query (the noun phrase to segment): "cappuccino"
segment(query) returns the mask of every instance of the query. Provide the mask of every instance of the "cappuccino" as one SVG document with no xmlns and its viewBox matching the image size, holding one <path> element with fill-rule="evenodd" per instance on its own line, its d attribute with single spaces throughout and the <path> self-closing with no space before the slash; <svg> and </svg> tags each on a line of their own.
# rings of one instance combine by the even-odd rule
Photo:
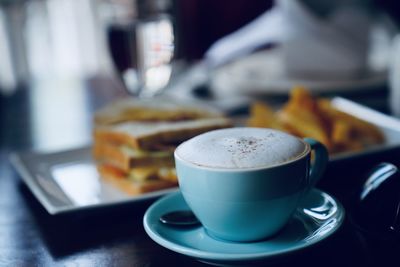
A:
<svg viewBox="0 0 400 267">
<path fill-rule="evenodd" d="M 274 166 L 293 160 L 300 156 L 306 152 L 306 144 L 299 139 L 290 135 L 276 130 L 260 128 L 231 128 L 229 129 L 215 130 L 197 136 L 187 141 L 178 147 L 176 151 L 176 155 L 183 160 L 202 167 L 233 169 L 244 169 Z"/>
<path fill-rule="evenodd" d="M 312 188 L 322 175 L 328 160 L 328 154 L 326 149 L 322 144 L 315 140 L 307 138 L 303 140 L 279 131 L 262 128 L 231 128 L 211 131 L 193 138 L 179 145 L 174 154 L 175 163 L 180 190 L 185 200 L 210 236 L 238 242 L 248 242 L 270 237 L 279 232 L 287 223 L 295 210 L 301 202 L 301 198 Z M 311 163 L 311 151 L 314 151 L 314 159 Z"/>
</svg>

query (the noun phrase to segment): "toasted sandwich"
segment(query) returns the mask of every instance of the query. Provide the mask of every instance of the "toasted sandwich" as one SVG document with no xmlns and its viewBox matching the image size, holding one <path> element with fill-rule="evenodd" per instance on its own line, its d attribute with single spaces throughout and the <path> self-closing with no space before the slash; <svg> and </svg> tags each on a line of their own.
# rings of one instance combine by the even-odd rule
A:
<svg viewBox="0 0 400 267">
<path fill-rule="evenodd" d="M 232 126 L 231 121 L 223 117 L 219 112 L 207 111 L 192 107 L 187 107 L 181 104 L 175 106 L 175 110 L 172 103 L 156 105 L 152 102 L 148 106 L 145 102 L 129 101 L 123 103 L 111 104 L 119 110 L 105 108 L 96 113 L 96 125 L 93 132 L 94 141 L 93 146 L 93 156 L 96 161 L 98 170 L 102 178 L 129 194 L 135 195 L 153 191 L 177 186 L 177 179 L 175 171 L 173 153 L 177 145 L 190 138 L 207 131 Z M 117 113 L 124 114 L 122 120 Z"/>
<path fill-rule="evenodd" d="M 205 107 L 202 105 L 182 102 L 175 99 L 163 97 L 159 97 L 157 98 L 145 98 L 139 100 L 135 98 L 128 98 L 120 99 L 98 110 L 95 114 L 94 121 L 96 125 L 107 125 L 120 123 L 130 121 L 174 121 L 193 120 L 197 119 L 221 117 L 222 115 L 219 111 L 209 106 Z"/>
<path fill-rule="evenodd" d="M 160 176 L 158 173 L 154 173 L 155 177 L 150 178 L 148 175 L 147 179 L 139 180 L 136 178 L 132 178 L 124 172 L 117 168 L 112 165 L 101 164 L 97 166 L 98 170 L 103 179 L 121 190 L 126 193 L 130 195 L 136 195 L 140 194 L 173 187 L 177 185 L 176 179 L 176 175 L 173 168 L 169 168 L 168 172 L 171 172 L 170 177 L 166 175 L 165 178 L 171 179 L 162 179 L 164 176 Z"/>
<path fill-rule="evenodd" d="M 134 149 L 151 150 L 149 151 L 155 150 L 160 146 L 176 145 L 176 144 L 201 133 L 215 129 L 225 127 L 230 124 L 230 120 L 223 118 L 210 118 L 208 119 L 189 120 L 173 122 L 128 122 L 110 126 L 96 127 L 94 134 L 94 138 L 95 142 L 106 142 L 117 145 L 126 145 Z"/>
</svg>

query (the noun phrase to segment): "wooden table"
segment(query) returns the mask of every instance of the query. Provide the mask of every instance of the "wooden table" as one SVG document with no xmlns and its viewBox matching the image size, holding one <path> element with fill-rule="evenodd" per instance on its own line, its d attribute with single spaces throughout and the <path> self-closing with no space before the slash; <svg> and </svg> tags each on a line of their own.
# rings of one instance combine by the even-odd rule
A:
<svg viewBox="0 0 400 267">
<path fill-rule="evenodd" d="M 0 266 L 205 266 L 205 264 L 165 249 L 151 240 L 144 231 L 142 224 L 142 216 L 151 201 L 135 206 L 129 205 L 93 212 L 56 216 L 49 215 L 28 189 L 8 161 L 8 156 L 11 151 L 28 149 L 59 150 L 79 146 L 90 141 L 91 116 L 94 110 L 111 99 L 125 95 L 124 91 L 108 79 L 98 79 L 80 84 L 66 83 L 65 88 L 53 88 L 57 93 L 47 91 L 39 86 L 33 86 L 19 90 L 15 95 L 0 98 L 0 262 Z M 359 234 L 347 219 L 342 228 L 328 240 L 311 248 L 292 255 L 286 256 L 272 266 L 285 266 L 289 265 L 306 266 L 398 266 L 400 259 L 396 256 L 400 250 L 400 245 L 390 245 L 372 243 L 364 236 Z M 337 197 L 347 208 L 352 191 L 362 182 L 363 176 L 370 167 L 379 162 L 388 161 L 400 165 L 400 148 L 329 165 L 326 175 L 317 186 Z M 44 128 L 53 125 L 56 129 Z M 40 113 L 33 109 L 40 109 Z"/>
</svg>

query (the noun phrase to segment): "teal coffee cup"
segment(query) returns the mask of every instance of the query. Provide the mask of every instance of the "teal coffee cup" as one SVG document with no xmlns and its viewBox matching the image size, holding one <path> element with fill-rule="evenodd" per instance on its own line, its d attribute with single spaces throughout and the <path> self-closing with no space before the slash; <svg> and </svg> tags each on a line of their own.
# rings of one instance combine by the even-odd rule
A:
<svg viewBox="0 0 400 267">
<path fill-rule="evenodd" d="M 316 183 L 323 173 L 328 161 L 328 154 L 326 148 L 320 143 L 312 139 L 300 139 L 286 133 L 271 129 L 242 127 L 216 130 L 199 135 L 179 145 L 174 154 L 177 173 L 180 189 L 185 200 L 202 224 L 208 234 L 213 237 L 230 241 L 247 242 L 268 238 L 278 233 L 288 222 L 304 196 Z M 311 162 L 311 154 L 314 150 L 313 160 Z"/>
</svg>

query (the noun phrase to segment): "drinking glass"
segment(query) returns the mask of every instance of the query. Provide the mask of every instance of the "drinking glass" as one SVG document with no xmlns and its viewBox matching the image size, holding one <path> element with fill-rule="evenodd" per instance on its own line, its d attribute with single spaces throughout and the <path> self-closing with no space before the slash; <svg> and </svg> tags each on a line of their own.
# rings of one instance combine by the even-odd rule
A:
<svg viewBox="0 0 400 267">
<path fill-rule="evenodd" d="M 170 15 L 160 11 L 166 8 L 162 6 L 146 6 L 142 7 L 138 6 L 138 13 L 136 17 L 132 17 L 129 19 L 115 20 L 107 26 L 107 37 L 110 54 L 115 66 L 116 71 L 129 93 L 137 96 L 144 97 L 153 96 L 163 90 L 169 83 L 172 72 L 172 64 L 175 48 L 173 22 Z M 151 0 L 147 5 L 152 4 Z M 153 1 L 158 4 L 158 1 Z"/>
</svg>

